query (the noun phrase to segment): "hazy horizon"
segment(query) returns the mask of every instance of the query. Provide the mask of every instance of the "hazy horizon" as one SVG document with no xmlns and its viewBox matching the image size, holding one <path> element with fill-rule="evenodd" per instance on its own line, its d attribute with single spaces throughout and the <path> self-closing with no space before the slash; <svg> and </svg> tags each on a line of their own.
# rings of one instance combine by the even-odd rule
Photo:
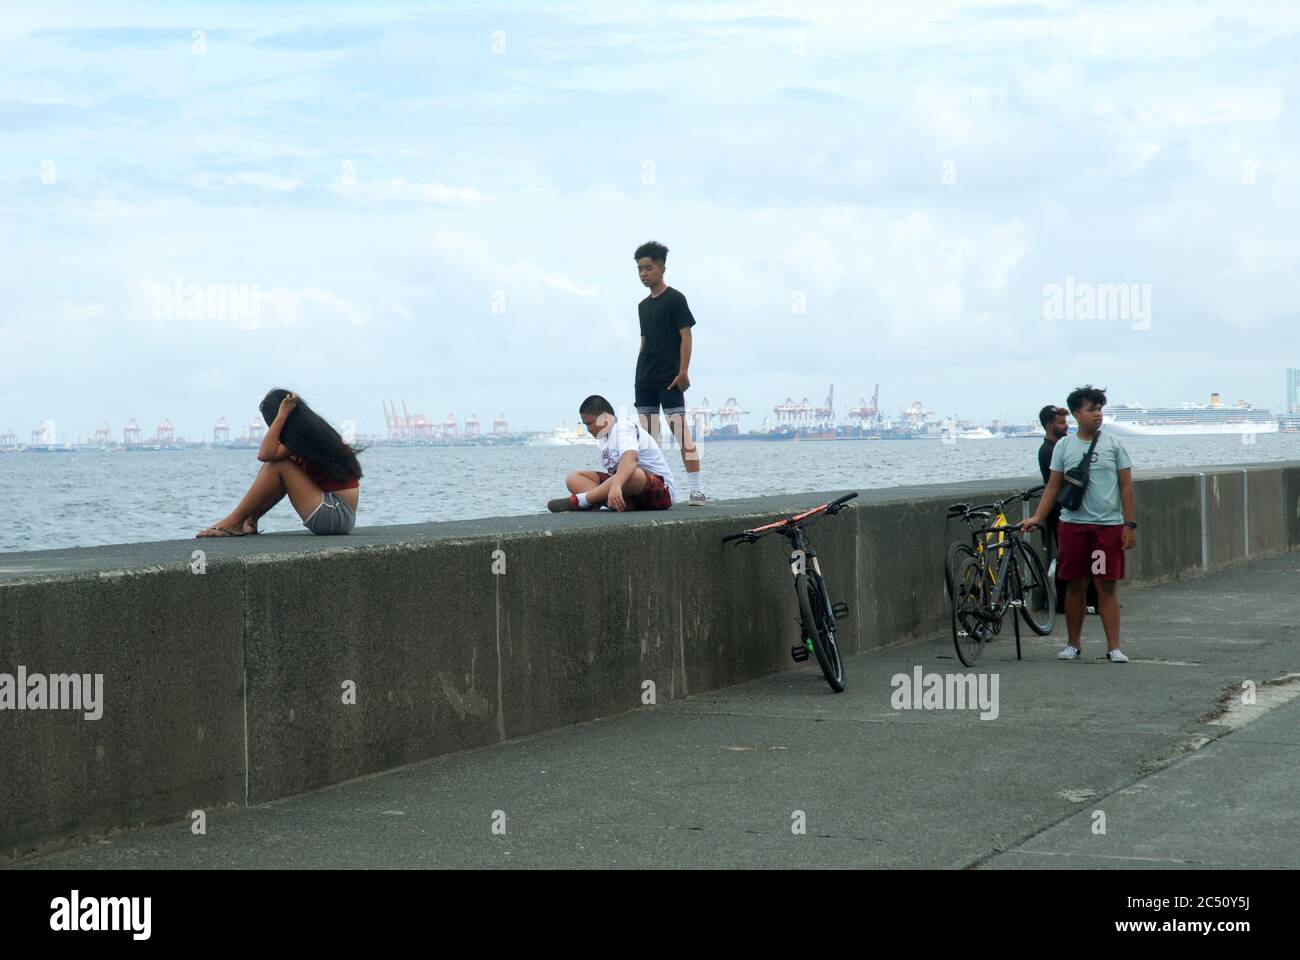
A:
<svg viewBox="0 0 1300 960">
<path fill-rule="evenodd" d="M 1037 413 L 1043 404 L 1037 404 L 1021 418 L 980 418 L 968 416 L 961 411 L 933 411 L 937 419 L 969 420 L 980 425 L 991 425 L 996 421 L 1002 426 L 1037 425 Z M 369 421 L 363 416 L 333 416 L 328 418 L 337 426 L 348 421 L 353 422 L 357 435 L 387 437 L 388 430 L 382 412 Z M 575 404 L 572 414 L 549 424 L 520 424 L 505 412 L 511 433 L 548 432 L 558 425 L 570 427 L 580 423 Z M 197 433 L 167 416 L 176 435 L 192 443 L 211 443 L 219 417 L 213 417 L 211 423 Z M 73 428 L 71 435 L 67 426 L 51 420 L 55 424 L 57 444 L 91 441 L 100 422 L 83 429 Z M 740 407 L 751 411 L 740 419 L 741 431 L 760 429 L 764 418 L 775 418 L 771 407 L 756 410 L 744 403 Z M 237 440 L 249 424 L 255 421 L 265 429 L 265 425 L 255 408 L 253 417 L 242 419 L 226 416 L 230 439 Z M 157 422 L 135 417 L 143 442 L 153 437 L 165 418 L 157 418 Z M 846 411 L 851 406 L 857 406 L 859 398 L 842 400 L 837 392 L 835 399 L 836 422 L 849 423 Z M 21 430 L 12 425 L 0 426 L 0 436 L 12 429 L 19 445 L 29 443 L 31 433 L 40 424 L 34 424 L 30 430 Z M 422 409 L 414 409 L 408 402 L 406 411 L 413 418 L 418 414 L 427 415 L 437 431 L 447 415 L 435 416 Z M 892 418 L 896 425 L 902 422 L 902 404 L 894 411 L 882 399 L 881 408 L 884 416 Z M 1145 403 L 1149 407 L 1176 407 L 1184 403 L 1209 403 L 1208 393 L 1204 398 L 1168 403 L 1161 402 Z M 493 421 L 503 410 L 491 415 L 478 417 L 482 435 L 492 432 Z M 128 421 L 108 424 L 115 443 L 123 443 L 123 430 Z M 461 414 L 456 417 L 459 430 L 463 433 L 468 414 Z M 1221 397 L 1222 405 L 1229 406 L 1244 398 Z M 1110 407 L 1127 401 L 1114 398 L 1113 391 L 1107 396 Z M 633 408 L 630 402 L 621 405 L 620 415 L 631 413 Z M 726 400 L 714 401 L 709 397 L 711 409 L 716 410 Z M 1283 412 L 1283 404 L 1268 409 L 1275 415 Z M 808 397 L 809 402 L 819 407 L 825 400 Z M 1068 419 L 1072 430 L 1074 426 L 1073 418 Z M 805 398 L 795 397 L 796 403 Z M 396 408 L 402 408 L 399 400 Z"/>
</svg>

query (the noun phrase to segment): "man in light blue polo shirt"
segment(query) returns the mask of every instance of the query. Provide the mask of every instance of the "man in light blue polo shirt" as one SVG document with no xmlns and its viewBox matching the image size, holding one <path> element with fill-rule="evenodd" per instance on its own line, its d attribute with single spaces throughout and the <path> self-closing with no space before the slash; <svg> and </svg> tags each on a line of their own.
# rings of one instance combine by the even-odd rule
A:
<svg viewBox="0 0 1300 960">
<path fill-rule="evenodd" d="M 1052 452 L 1049 481 L 1034 516 L 1021 522 L 1020 529 L 1027 531 L 1044 522 L 1059 494 L 1066 472 L 1080 465 L 1093 443 L 1088 482 L 1078 510 L 1062 509 L 1058 529 L 1059 557 L 1057 575 L 1070 582 L 1065 601 L 1069 643 L 1057 656 L 1065 661 L 1079 658 L 1081 651 L 1085 595 L 1090 578 L 1098 592 L 1098 609 L 1108 641 L 1107 660 L 1126 663 L 1128 659 L 1119 648 L 1120 622 L 1117 583 L 1124 575 L 1124 552 L 1135 544 L 1134 498 L 1130 457 L 1118 439 L 1102 428 L 1105 391 L 1086 385 L 1070 393 L 1066 403 L 1079 426 L 1076 434 L 1058 440 Z"/>
</svg>

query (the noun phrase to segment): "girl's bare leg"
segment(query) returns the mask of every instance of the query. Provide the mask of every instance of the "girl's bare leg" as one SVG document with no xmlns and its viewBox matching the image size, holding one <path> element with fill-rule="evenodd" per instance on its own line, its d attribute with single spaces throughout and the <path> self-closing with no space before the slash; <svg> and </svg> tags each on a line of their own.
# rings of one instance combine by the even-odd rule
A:
<svg viewBox="0 0 1300 960">
<path fill-rule="evenodd" d="M 256 533 L 258 520 L 280 502 L 287 493 L 281 485 L 278 489 L 271 491 L 268 495 L 268 499 L 252 508 L 242 522 L 244 532 L 250 534 Z M 264 473 L 271 467 L 271 463 L 264 463 L 258 474 Z"/>
<path fill-rule="evenodd" d="M 247 533 L 256 530 L 256 520 L 287 494 L 300 517 L 304 519 L 314 511 L 321 501 L 322 491 L 299 467 L 287 460 L 280 460 L 263 464 L 247 493 L 232 512 L 215 526 L 229 530 L 245 529 Z M 243 526 L 247 523 L 252 529 Z"/>
</svg>

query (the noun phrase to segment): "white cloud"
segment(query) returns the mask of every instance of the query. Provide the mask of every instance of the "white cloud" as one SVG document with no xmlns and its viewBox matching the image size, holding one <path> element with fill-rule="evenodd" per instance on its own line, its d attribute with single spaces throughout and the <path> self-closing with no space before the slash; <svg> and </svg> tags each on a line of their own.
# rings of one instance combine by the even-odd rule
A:
<svg viewBox="0 0 1300 960">
<path fill-rule="evenodd" d="M 559 272 L 547 269 L 529 259 L 517 259 L 507 264 L 495 258 L 490 252 L 486 241 L 480 236 L 465 232 L 439 231 L 432 238 L 433 247 L 475 275 L 497 285 L 525 291 L 534 290 L 540 286 L 584 297 L 596 297 L 600 290 L 596 285 L 582 284 Z"/>
<path fill-rule="evenodd" d="M 353 326 L 362 326 L 368 321 L 352 302 L 327 290 L 316 288 L 303 288 L 297 289 L 275 288 L 264 293 L 262 312 L 264 317 L 269 313 L 271 319 L 283 324 L 294 325 L 303 319 L 315 324 L 341 317 Z M 323 307 L 323 311 L 311 310 L 313 304 Z"/>
<path fill-rule="evenodd" d="M 56 306 L 61 320 L 76 324 L 94 320 L 102 316 L 105 312 L 104 306 L 98 302 L 80 303 L 64 300 L 59 300 Z"/>
<path fill-rule="evenodd" d="M 195 176 L 193 182 L 204 189 L 230 189 L 245 186 L 251 186 L 273 192 L 294 192 L 306 182 L 306 178 L 282 175 L 263 171 L 241 171 L 236 173 L 220 173 L 202 172 Z"/>
<path fill-rule="evenodd" d="M 484 199 L 483 194 L 471 187 L 452 187 L 440 182 L 418 182 L 401 177 L 371 181 L 358 177 L 356 183 L 335 182 L 330 189 L 343 198 L 364 203 L 420 203 L 446 205 L 462 205 L 476 203 Z"/>
<path fill-rule="evenodd" d="M 550 288 L 587 297 L 594 297 L 598 292 L 598 288 L 593 286 L 582 286 L 562 274 L 556 273 L 550 273 L 545 276 L 543 283 Z"/>
</svg>

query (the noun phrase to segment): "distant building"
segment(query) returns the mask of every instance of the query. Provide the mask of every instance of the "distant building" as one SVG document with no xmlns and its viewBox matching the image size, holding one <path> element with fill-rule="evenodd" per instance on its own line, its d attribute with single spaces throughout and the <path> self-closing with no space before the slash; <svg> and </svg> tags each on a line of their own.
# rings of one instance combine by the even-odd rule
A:
<svg viewBox="0 0 1300 960">
<path fill-rule="evenodd" d="M 1287 398 L 1285 412 L 1289 414 L 1300 414 L 1300 369 L 1290 367 L 1287 371 Z"/>
</svg>

